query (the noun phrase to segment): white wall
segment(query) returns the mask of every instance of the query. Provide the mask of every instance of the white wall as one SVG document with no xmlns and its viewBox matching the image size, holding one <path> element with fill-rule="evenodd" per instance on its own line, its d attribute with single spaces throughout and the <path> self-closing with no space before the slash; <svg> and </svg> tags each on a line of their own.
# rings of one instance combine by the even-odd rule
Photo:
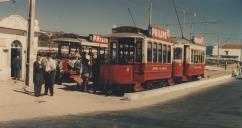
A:
<svg viewBox="0 0 242 128">
<path fill-rule="evenodd" d="M 219 52 L 220 57 L 222 55 L 226 55 L 226 51 L 228 51 L 228 55 L 231 56 L 238 56 L 238 58 L 241 58 L 242 57 L 241 54 L 241 49 L 221 49 L 220 47 Z M 218 54 L 218 46 L 216 46 L 218 45 L 214 46 L 212 53 L 213 56 L 217 56 Z"/>
<path fill-rule="evenodd" d="M 11 78 L 11 47 L 12 43 L 16 40 L 20 41 L 22 46 L 22 68 L 21 72 L 22 80 L 25 80 L 26 72 L 26 54 L 27 46 L 26 48 L 27 43 L 27 39 L 26 34 L 21 36 L 21 35 L 8 34 L 0 33 L 0 80 L 7 80 Z M 0 27 L 8 28 L 12 29 L 16 29 L 20 30 L 27 31 L 27 19 L 26 21 L 23 17 L 16 15 L 12 15 L 10 16 L 5 18 L 0 21 Z M 33 85 L 33 63 L 35 60 L 37 53 L 38 38 L 36 36 L 32 45 L 33 47 L 31 53 L 30 60 L 30 84 Z M 38 20 L 35 23 L 35 31 L 38 32 L 39 32 Z"/>
</svg>

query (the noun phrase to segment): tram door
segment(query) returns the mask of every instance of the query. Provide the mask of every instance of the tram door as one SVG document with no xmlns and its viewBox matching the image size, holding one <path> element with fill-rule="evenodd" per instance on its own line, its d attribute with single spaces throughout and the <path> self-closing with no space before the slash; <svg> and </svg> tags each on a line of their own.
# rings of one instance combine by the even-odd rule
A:
<svg viewBox="0 0 242 128">
<path fill-rule="evenodd" d="M 189 62 L 190 64 L 190 58 L 191 52 L 190 54 L 190 49 L 189 45 L 184 45 L 184 67 L 183 71 L 184 70 L 183 72 L 185 75 L 188 67 Z"/>
</svg>

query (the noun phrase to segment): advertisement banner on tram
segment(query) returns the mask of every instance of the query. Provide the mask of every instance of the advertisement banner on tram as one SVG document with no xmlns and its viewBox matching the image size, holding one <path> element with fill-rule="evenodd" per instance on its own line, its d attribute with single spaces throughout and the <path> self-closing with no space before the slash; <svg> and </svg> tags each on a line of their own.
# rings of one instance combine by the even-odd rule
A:
<svg viewBox="0 0 242 128">
<path fill-rule="evenodd" d="M 149 29 L 149 36 L 153 38 L 166 41 L 170 38 L 170 34 L 169 30 L 167 30 L 163 28 L 155 26 L 150 26 Z"/>
<path fill-rule="evenodd" d="M 108 44 L 109 40 L 108 38 L 102 35 L 95 34 L 91 34 L 90 36 L 89 34 L 89 39 L 91 42 L 103 44 Z"/>
<path fill-rule="evenodd" d="M 193 36 L 192 40 L 194 44 L 200 45 L 204 45 L 204 37 L 202 36 Z"/>
</svg>

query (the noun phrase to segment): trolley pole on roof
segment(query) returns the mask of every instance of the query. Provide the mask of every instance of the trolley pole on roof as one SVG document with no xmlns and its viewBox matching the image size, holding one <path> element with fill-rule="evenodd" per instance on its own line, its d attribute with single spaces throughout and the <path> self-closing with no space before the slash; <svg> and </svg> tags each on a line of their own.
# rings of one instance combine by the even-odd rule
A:
<svg viewBox="0 0 242 128">
<path fill-rule="evenodd" d="M 149 28 L 152 24 L 152 0 L 149 0 L 149 19 L 148 17 L 149 21 Z"/>
<path fill-rule="evenodd" d="M 175 2 L 175 0 L 173 0 L 173 4 L 175 11 L 176 15 L 179 25 L 181 33 L 182 38 L 184 38 L 183 30 L 182 27 L 179 16 L 177 10 Z"/>
<path fill-rule="evenodd" d="M 130 9 L 129 7 L 128 9 L 128 13 L 129 11 L 130 16 L 135 27 L 136 27 L 136 24 L 134 18 Z"/>
<path fill-rule="evenodd" d="M 30 84 L 30 57 L 32 53 L 32 47 L 34 42 L 34 38 L 35 24 L 34 25 L 35 19 L 35 0 L 29 0 L 29 4 L 28 17 L 28 25 L 27 40 L 27 54 L 26 58 L 27 56 L 26 63 L 26 71 L 25 84 L 28 85 Z"/>
</svg>

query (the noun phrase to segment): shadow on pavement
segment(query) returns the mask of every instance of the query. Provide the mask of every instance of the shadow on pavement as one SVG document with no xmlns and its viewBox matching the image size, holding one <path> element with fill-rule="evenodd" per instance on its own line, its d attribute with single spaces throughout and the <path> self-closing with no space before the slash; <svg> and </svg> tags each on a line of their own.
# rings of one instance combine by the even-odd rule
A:
<svg viewBox="0 0 242 128">
<path fill-rule="evenodd" d="M 33 96 L 35 96 L 33 94 L 35 93 L 30 91 L 29 91 L 25 89 L 23 90 L 14 90 L 12 91 L 16 92 L 28 95 Z"/>
<path fill-rule="evenodd" d="M 61 89 L 67 91 L 81 91 L 81 86 L 71 85 L 63 85 L 64 87 L 58 89 Z"/>
</svg>

